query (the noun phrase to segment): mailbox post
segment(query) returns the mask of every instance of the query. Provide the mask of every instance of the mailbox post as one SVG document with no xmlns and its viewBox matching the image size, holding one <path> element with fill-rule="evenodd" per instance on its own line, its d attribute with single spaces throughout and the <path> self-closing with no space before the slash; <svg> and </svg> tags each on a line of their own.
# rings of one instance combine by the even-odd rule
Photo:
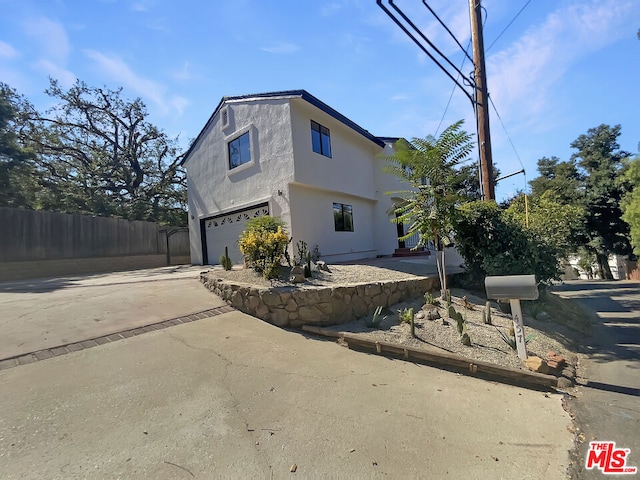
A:
<svg viewBox="0 0 640 480">
<path fill-rule="evenodd" d="M 517 351 L 519 358 L 523 360 L 527 359 L 526 345 L 520 300 L 534 300 L 538 299 L 538 292 L 535 275 L 514 275 L 510 276 L 487 276 L 485 280 L 485 287 L 488 299 L 501 300 L 509 300 L 511 307 Z"/>
</svg>

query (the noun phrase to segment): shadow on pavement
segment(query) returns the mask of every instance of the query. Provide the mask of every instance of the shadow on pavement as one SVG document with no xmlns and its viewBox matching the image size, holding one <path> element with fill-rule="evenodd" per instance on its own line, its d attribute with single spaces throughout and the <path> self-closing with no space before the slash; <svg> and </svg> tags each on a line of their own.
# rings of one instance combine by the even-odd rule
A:
<svg viewBox="0 0 640 480">
<path fill-rule="evenodd" d="M 625 281 L 616 282 L 606 281 L 582 281 L 567 283 L 557 287 L 556 292 L 561 294 L 565 293 L 564 298 L 577 302 L 584 307 L 594 311 L 598 319 L 598 327 L 593 337 L 588 339 L 581 349 L 584 353 L 589 353 L 594 362 L 601 363 L 617 360 L 627 360 L 640 359 L 640 312 L 640 283 Z"/>
<path fill-rule="evenodd" d="M 46 293 L 71 287 L 76 288 L 90 286 L 109 286 L 143 282 L 167 280 L 167 275 L 189 271 L 193 267 L 182 265 L 175 266 L 126 271 L 119 271 L 83 274 L 69 275 L 57 277 L 38 278 L 5 282 L 0 282 L 0 292 L 9 293 Z M 120 280 L 115 282 L 107 280 L 115 274 Z M 207 267 L 201 267 L 204 271 Z"/>
<path fill-rule="evenodd" d="M 640 396 L 640 388 L 627 387 L 618 385 L 614 385 L 606 383 L 588 381 L 585 383 L 580 383 L 579 385 L 589 388 L 596 389 L 609 392 L 613 392 L 633 396 Z"/>
</svg>

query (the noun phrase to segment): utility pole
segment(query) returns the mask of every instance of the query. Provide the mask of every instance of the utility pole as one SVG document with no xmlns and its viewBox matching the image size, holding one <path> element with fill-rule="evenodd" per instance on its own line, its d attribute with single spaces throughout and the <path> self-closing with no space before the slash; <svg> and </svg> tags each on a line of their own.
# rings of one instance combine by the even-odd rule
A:
<svg viewBox="0 0 640 480">
<path fill-rule="evenodd" d="M 485 201 L 495 201 L 495 192 L 493 178 L 493 168 L 489 120 L 488 96 L 485 63 L 482 24 L 481 0 L 469 0 L 472 42 L 474 62 L 475 105 L 478 139 L 482 193 Z"/>
</svg>

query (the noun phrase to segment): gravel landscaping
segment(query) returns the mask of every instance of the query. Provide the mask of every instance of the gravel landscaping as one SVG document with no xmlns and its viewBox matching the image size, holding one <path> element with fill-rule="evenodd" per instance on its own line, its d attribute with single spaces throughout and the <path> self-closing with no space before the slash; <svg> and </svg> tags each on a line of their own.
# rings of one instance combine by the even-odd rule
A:
<svg viewBox="0 0 640 480">
<path fill-rule="evenodd" d="M 455 288 L 451 290 L 453 308 L 465 315 L 468 334 L 472 345 L 462 345 L 456 326 L 456 321 L 447 317 L 444 301 L 436 308 L 440 317 L 430 321 L 417 315 L 415 322 L 415 337 L 411 336 L 409 324 L 399 322 L 398 310 L 411 308 L 418 314 L 425 303 L 424 297 L 407 300 L 384 309 L 381 314 L 385 319 L 375 328 L 368 328 L 365 321 L 373 316 L 356 319 L 330 328 L 333 330 L 354 333 L 370 339 L 397 343 L 413 347 L 453 353 L 475 360 L 485 361 L 501 366 L 519 369 L 527 369 L 514 350 L 504 342 L 498 330 L 508 337 L 512 322 L 510 314 L 502 312 L 496 302 L 491 303 L 492 326 L 483 323 L 482 312 L 486 301 L 480 292 L 473 293 Z M 426 262 L 420 263 L 404 262 L 393 259 L 378 259 L 356 263 L 329 265 L 330 272 L 314 271 L 313 277 L 300 286 L 304 288 L 350 285 L 386 281 L 404 280 L 418 277 L 436 275 L 434 265 Z M 554 318 L 554 313 L 541 310 L 535 313 L 536 319 L 529 315 L 530 302 L 523 302 L 525 335 L 532 335 L 527 347 L 529 356 L 535 355 L 545 359 L 550 351 L 565 357 L 569 364 L 576 365 L 576 339 L 583 333 L 575 326 L 567 323 L 565 318 Z M 291 286 L 288 280 L 288 269 L 284 268 L 280 279 L 273 281 L 265 280 L 251 269 L 235 268 L 229 272 L 216 268 L 209 273 L 230 282 L 267 288 Z M 433 291 L 433 295 L 438 296 L 439 292 Z"/>
</svg>

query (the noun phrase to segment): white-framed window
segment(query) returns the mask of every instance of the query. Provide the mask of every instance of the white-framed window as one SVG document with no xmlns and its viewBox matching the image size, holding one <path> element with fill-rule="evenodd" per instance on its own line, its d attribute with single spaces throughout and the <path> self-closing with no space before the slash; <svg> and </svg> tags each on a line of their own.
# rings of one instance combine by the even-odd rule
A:
<svg viewBox="0 0 640 480">
<path fill-rule="evenodd" d="M 330 133 L 329 129 L 323 126 L 312 120 L 311 121 L 311 128 L 312 148 L 314 152 L 325 156 L 331 158 L 331 150 Z"/>
<path fill-rule="evenodd" d="M 232 169 L 238 167 L 251 161 L 251 148 L 250 133 L 247 132 L 228 142 L 228 147 L 229 169 Z"/>
<path fill-rule="evenodd" d="M 226 144 L 225 154 L 228 174 L 232 174 L 249 168 L 257 162 L 255 145 L 257 141 L 257 136 L 255 127 L 251 124 L 239 130 L 238 130 L 225 138 Z"/>
</svg>

